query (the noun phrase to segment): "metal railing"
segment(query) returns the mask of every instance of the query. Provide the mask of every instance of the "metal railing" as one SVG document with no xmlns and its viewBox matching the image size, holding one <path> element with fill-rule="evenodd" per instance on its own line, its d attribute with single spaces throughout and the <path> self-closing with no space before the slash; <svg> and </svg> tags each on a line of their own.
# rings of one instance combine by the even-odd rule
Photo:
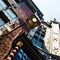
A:
<svg viewBox="0 0 60 60">
<path fill-rule="evenodd" d="M 39 51 L 45 58 L 47 60 L 60 60 L 60 56 L 54 55 L 48 52 L 46 52 L 41 48 L 34 44 L 33 44 Z"/>
</svg>

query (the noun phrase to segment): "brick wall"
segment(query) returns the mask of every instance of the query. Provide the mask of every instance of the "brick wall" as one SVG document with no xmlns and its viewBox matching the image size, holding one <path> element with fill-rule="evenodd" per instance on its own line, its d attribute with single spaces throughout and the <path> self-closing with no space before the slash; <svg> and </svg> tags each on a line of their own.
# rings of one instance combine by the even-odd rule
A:
<svg viewBox="0 0 60 60">
<path fill-rule="evenodd" d="M 17 37 L 22 30 L 22 27 L 21 27 L 17 29 L 12 32 L 6 36 L 2 38 L 4 39 L 0 40 L 0 60 L 4 60 L 3 59 L 8 53 L 10 51 L 13 40 Z"/>
</svg>

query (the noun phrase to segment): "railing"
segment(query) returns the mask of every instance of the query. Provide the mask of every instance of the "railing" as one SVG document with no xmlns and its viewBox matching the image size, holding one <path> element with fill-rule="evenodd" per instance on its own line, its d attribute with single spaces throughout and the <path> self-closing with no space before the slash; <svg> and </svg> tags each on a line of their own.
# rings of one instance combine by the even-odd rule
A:
<svg viewBox="0 0 60 60">
<path fill-rule="evenodd" d="M 60 60 L 60 56 L 54 55 L 48 52 L 46 52 L 42 49 L 36 45 L 34 44 L 33 44 L 39 51 L 44 57 L 45 55 L 45 59 L 48 60 Z"/>
</svg>

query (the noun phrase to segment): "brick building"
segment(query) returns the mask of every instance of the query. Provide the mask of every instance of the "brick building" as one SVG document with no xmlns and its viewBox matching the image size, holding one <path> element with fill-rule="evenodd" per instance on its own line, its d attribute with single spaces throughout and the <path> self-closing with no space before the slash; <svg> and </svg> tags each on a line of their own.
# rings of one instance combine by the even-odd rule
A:
<svg viewBox="0 0 60 60">
<path fill-rule="evenodd" d="M 0 0 L 0 60 L 3 60 L 4 58 L 8 53 L 11 49 L 11 47 L 12 43 L 17 36 L 19 36 L 19 35 L 23 29 L 25 32 L 25 34 L 27 34 L 29 30 L 40 24 L 40 21 L 44 20 L 43 19 L 43 15 L 40 10 L 36 7 L 32 0 L 31 1 L 29 0 Z"/>
</svg>

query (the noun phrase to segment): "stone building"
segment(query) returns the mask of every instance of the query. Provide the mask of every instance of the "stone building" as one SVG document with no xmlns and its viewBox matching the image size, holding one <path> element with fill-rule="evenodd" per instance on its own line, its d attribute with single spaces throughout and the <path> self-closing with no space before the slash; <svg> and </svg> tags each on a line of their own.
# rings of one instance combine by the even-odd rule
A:
<svg viewBox="0 0 60 60">
<path fill-rule="evenodd" d="M 48 52 L 53 54 L 56 55 L 60 56 L 60 37 L 59 39 L 60 35 L 60 29 L 59 24 L 60 26 L 59 22 L 55 21 L 51 21 L 51 23 L 50 23 L 52 27 L 51 28 L 47 28 L 46 31 L 45 41 L 44 39 L 45 43 L 45 45 Z"/>
<path fill-rule="evenodd" d="M 44 50 L 47 54 L 47 60 L 51 59 L 52 60 L 56 60 L 54 59 L 59 60 L 60 60 L 60 37 L 59 39 L 60 35 L 60 23 L 56 21 L 56 19 L 53 20 L 55 21 L 48 22 L 44 22 L 43 21 L 42 26 L 43 24 L 46 29 L 46 31 L 44 39 Z"/>
</svg>

